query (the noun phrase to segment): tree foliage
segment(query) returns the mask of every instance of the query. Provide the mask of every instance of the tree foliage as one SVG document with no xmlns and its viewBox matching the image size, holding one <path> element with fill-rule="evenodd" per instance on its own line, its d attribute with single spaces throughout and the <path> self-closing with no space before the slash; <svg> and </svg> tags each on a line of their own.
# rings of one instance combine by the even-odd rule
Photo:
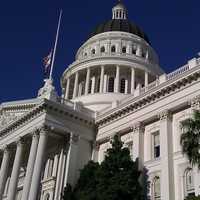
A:
<svg viewBox="0 0 200 200">
<path fill-rule="evenodd" d="M 184 154 L 186 154 L 189 160 L 192 165 L 197 165 L 199 168 L 200 170 L 200 113 L 199 111 L 195 111 L 192 118 L 190 118 L 186 120 L 182 123 L 183 134 L 181 136 L 181 140 L 180 142 L 182 146 L 182 150 Z"/>
<path fill-rule="evenodd" d="M 128 148 L 123 148 L 123 144 L 120 140 L 118 136 L 115 136 L 112 142 L 111 141 L 112 148 L 108 149 L 106 153 L 104 161 L 100 164 L 90 161 L 84 168 L 80 173 L 80 177 L 76 185 L 72 191 L 70 184 L 66 186 L 64 197 L 63 200 L 118 200 L 122 199 L 129 200 L 139 200 L 143 199 L 142 194 L 142 189 L 139 182 L 139 178 L 141 173 L 138 169 L 138 163 L 131 160 L 130 153 Z"/>
<path fill-rule="evenodd" d="M 195 197 L 193 196 L 194 197 L 190 196 L 192 197 L 188 197 L 184 200 L 200 200 L 200 196 Z"/>
</svg>

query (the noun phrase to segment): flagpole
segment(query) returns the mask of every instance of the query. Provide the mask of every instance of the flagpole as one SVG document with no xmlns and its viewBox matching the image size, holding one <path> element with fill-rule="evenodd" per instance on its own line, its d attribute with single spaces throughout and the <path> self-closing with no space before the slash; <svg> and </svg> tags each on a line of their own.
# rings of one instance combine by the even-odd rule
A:
<svg viewBox="0 0 200 200">
<path fill-rule="evenodd" d="M 59 35 L 61 22 L 62 16 L 62 11 L 61 9 L 60 14 L 58 24 L 57 30 L 55 43 L 54 46 L 52 59 L 50 72 L 49 79 L 52 80 L 53 80 L 52 77 L 53 70 L 54 66 L 55 58 L 57 47 Z"/>
</svg>

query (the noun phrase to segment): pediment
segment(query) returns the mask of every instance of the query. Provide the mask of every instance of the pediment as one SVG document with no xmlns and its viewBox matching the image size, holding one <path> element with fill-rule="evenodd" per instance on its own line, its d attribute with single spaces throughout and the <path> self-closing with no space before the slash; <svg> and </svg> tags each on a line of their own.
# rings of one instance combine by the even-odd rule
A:
<svg viewBox="0 0 200 200">
<path fill-rule="evenodd" d="M 17 121 L 20 117 L 24 115 L 34 108 L 35 106 L 39 104 L 40 100 L 39 102 L 38 99 L 33 99 L 35 100 L 28 100 L 12 102 L 4 103 L 0 105 L 0 131 L 7 127 L 7 126 L 15 121 Z"/>
</svg>

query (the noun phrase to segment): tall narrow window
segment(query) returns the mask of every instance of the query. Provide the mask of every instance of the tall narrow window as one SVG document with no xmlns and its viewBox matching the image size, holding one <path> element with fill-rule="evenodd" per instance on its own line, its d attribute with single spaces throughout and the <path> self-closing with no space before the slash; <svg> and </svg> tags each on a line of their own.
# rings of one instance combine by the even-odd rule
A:
<svg viewBox="0 0 200 200">
<path fill-rule="evenodd" d="M 88 94 L 91 94 L 92 82 L 92 80 L 90 80 L 89 85 Z"/>
<path fill-rule="evenodd" d="M 92 52 L 91 52 L 93 56 L 96 52 L 96 50 L 94 49 L 92 49 Z"/>
<path fill-rule="evenodd" d="M 98 77 L 97 80 L 95 91 L 97 93 L 99 93 L 100 89 L 100 77 Z"/>
<path fill-rule="evenodd" d="M 193 173 L 192 169 L 191 168 L 187 168 L 189 169 L 186 169 L 184 176 L 185 180 L 184 183 L 185 181 L 185 188 L 186 196 L 195 196 L 194 180 Z"/>
<path fill-rule="evenodd" d="M 120 93 L 125 93 L 125 82 L 126 82 L 125 78 L 122 78 L 121 80 L 120 89 Z"/>
<path fill-rule="evenodd" d="M 108 86 L 108 92 L 114 92 L 114 77 L 109 77 Z"/>
<path fill-rule="evenodd" d="M 132 48 L 132 54 L 134 54 L 135 56 L 136 52 L 136 47 L 134 45 Z"/>
<path fill-rule="evenodd" d="M 122 53 L 125 54 L 126 52 L 127 47 L 126 49 L 125 45 L 122 49 Z"/>
<path fill-rule="evenodd" d="M 114 46 L 111 47 L 111 52 L 114 53 L 116 52 L 116 47 Z"/>
<path fill-rule="evenodd" d="M 160 182 L 160 177 L 158 176 L 156 176 L 153 180 L 153 185 L 151 186 L 153 186 L 152 190 L 153 188 L 152 192 L 153 190 L 153 194 L 152 197 L 153 195 L 153 200 L 160 200 L 161 198 Z"/>
<path fill-rule="evenodd" d="M 100 51 L 102 52 L 100 53 L 105 53 L 105 48 L 106 47 L 102 46 Z"/>
<path fill-rule="evenodd" d="M 158 130 L 157 132 L 153 133 L 153 157 L 155 158 L 159 158 L 160 156 L 160 135 Z"/>
</svg>

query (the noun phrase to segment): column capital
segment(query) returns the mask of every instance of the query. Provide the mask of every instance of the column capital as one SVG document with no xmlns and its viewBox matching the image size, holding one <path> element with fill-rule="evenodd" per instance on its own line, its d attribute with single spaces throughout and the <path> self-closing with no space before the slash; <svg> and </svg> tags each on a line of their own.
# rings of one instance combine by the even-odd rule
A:
<svg viewBox="0 0 200 200">
<path fill-rule="evenodd" d="M 5 153 L 9 153 L 11 149 L 12 148 L 8 145 L 6 144 L 1 148 L 0 152 L 1 151 Z"/>
<path fill-rule="evenodd" d="M 93 149 L 94 149 L 98 151 L 99 151 L 100 147 L 100 144 L 99 143 L 95 141 L 95 142 L 92 143 Z"/>
<path fill-rule="evenodd" d="M 70 144 L 77 144 L 80 138 L 80 136 L 78 134 L 72 133 L 70 135 Z"/>
<path fill-rule="evenodd" d="M 195 97 L 188 102 L 192 109 L 195 110 L 200 110 L 200 95 L 199 95 Z"/>
<path fill-rule="evenodd" d="M 158 117 L 160 120 L 161 121 L 169 119 L 171 120 L 172 118 L 172 114 L 169 110 L 165 110 L 161 112 L 158 114 Z"/>
<path fill-rule="evenodd" d="M 16 140 L 15 144 L 18 146 L 20 146 L 24 145 L 25 142 L 23 138 L 21 137 L 20 137 Z"/>
<path fill-rule="evenodd" d="M 135 122 L 137 123 L 133 124 L 132 128 L 134 133 L 137 132 L 141 131 L 144 132 L 145 128 L 143 123 L 141 122 Z"/>
</svg>

